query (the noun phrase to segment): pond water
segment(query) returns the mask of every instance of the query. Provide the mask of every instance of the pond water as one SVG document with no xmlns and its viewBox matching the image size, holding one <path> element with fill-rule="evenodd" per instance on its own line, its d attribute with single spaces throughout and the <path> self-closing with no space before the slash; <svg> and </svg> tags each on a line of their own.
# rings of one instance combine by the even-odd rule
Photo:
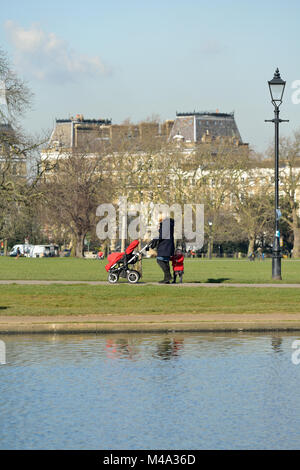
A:
<svg viewBox="0 0 300 470">
<path fill-rule="evenodd" d="M 292 343 L 300 338 L 294 334 L 207 334 L 162 334 L 64 335 L 0 336 L 6 347 L 6 365 L 0 365 L 0 424 L 0 449 L 176 449 L 296 449 L 300 447 L 300 402 L 299 398 L 300 366 L 292 362 Z"/>
</svg>

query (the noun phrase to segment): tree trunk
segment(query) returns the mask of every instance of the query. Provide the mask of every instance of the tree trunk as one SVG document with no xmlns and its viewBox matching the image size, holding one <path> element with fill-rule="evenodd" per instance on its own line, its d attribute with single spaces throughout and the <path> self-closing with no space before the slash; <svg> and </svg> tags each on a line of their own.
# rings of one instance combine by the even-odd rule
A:
<svg viewBox="0 0 300 470">
<path fill-rule="evenodd" d="M 248 256 L 253 253 L 254 253 L 255 241 L 254 237 L 252 236 L 250 236 L 249 239 L 248 252 Z"/>
<path fill-rule="evenodd" d="M 210 259 L 213 257 L 213 247 L 214 243 L 213 236 L 211 235 L 209 235 L 208 242 L 207 254 L 207 258 Z"/>
<path fill-rule="evenodd" d="M 4 239 L 4 256 L 7 256 L 8 254 L 7 239 Z"/>
<path fill-rule="evenodd" d="M 110 242 L 110 249 L 111 253 L 116 251 L 116 244 L 117 240 L 115 239 L 111 239 Z"/>
<path fill-rule="evenodd" d="M 84 244 L 85 235 L 81 233 L 79 233 L 78 235 L 77 233 L 75 248 L 75 256 L 79 258 L 83 258 L 83 254 Z"/>
<path fill-rule="evenodd" d="M 300 256 L 300 228 L 296 227 L 293 227 L 294 240 L 293 249 L 293 253 L 292 257 L 295 258 L 299 258 Z"/>
<path fill-rule="evenodd" d="M 74 235 L 75 234 L 72 234 L 70 247 L 71 249 L 70 257 L 71 255 L 71 257 L 75 257 L 76 255 L 76 239 Z"/>
</svg>

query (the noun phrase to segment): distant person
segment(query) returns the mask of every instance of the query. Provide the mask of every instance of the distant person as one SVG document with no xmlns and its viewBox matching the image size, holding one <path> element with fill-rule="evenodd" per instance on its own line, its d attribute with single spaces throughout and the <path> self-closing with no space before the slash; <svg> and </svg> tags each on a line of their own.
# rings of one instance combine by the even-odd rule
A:
<svg viewBox="0 0 300 470">
<path fill-rule="evenodd" d="M 183 279 L 184 269 L 184 256 L 181 249 L 177 248 L 175 252 L 175 255 L 170 258 L 172 262 L 173 270 L 173 279 L 172 283 L 176 283 L 176 279 L 178 275 L 179 278 L 179 282 L 182 283 Z"/>
<path fill-rule="evenodd" d="M 20 255 L 21 257 L 21 252 L 19 247 L 18 246 L 17 251 L 16 259 L 19 259 Z"/>
<path fill-rule="evenodd" d="M 260 247 L 258 247 L 257 251 L 257 255 L 258 259 L 261 259 L 262 261 L 262 248 Z"/>
<path fill-rule="evenodd" d="M 174 255 L 174 251 L 175 247 L 174 242 L 174 219 L 167 217 L 161 217 L 159 225 L 159 236 L 157 240 L 157 262 L 164 274 L 164 279 L 158 282 L 160 283 L 169 284 L 172 278 L 170 270 L 170 257 Z"/>
</svg>

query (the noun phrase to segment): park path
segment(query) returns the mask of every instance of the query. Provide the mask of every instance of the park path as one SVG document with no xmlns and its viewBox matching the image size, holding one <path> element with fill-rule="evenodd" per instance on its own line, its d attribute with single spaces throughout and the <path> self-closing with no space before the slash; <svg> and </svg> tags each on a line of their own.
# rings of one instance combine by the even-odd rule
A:
<svg viewBox="0 0 300 470">
<path fill-rule="evenodd" d="M 169 285 L 175 288 L 177 287 L 181 288 L 186 287 L 242 287 L 269 288 L 273 287 L 280 288 L 300 288 L 300 284 L 270 283 L 224 283 L 214 282 L 208 283 L 194 282 L 186 282 L 182 284 L 171 284 Z M 49 285 L 53 284 L 70 285 L 96 285 L 94 286 L 106 285 L 115 286 L 107 281 L 84 281 L 62 280 L 0 280 L 0 285 L 9 285 L 13 284 L 26 285 Z M 160 284 L 157 282 L 139 282 L 133 286 L 161 285 L 166 285 L 164 284 Z M 129 283 L 125 282 L 120 282 L 114 285 L 130 285 Z"/>
</svg>

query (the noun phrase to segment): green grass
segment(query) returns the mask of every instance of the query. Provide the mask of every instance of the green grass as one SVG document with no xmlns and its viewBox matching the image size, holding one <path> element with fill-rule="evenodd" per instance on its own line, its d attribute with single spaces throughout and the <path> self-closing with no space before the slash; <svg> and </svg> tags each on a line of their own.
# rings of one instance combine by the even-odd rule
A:
<svg viewBox="0 0 300 470">
<path fill-rule="evenodd" d="M 108 284 L 99 286 L 83 285 L 0 285 L 0 315 L 55 315 L 120 314 L 164 314 L 172 313 L 183 314 L 218 313 L 238 313 L 242 314 L 261 313 L 300 313 L 300 289 L 253 288 L 191 287 L 186 288 L 160 285 L 146 285 L 132 286 L 121 280 L 118 285 L 112 286 Z M 106 261 L 67 258 L 49 259 L 35 259 L 21 258 L 17 260 L 13 258 L 0 257 L 0 280 L 38 280 L 107 281 L 107 274 L 104 268 Z M 186 259 L 185 264 L 184 282 L 207 283 L 271 283 L 271 260 L 250 262 L 246 260 L 218 259 L 209 260 L 197 259 Z M 282 260 L 282 280 L 277 283 L 300 283 L 300 261 Z M 143 282 L 159 281 L 162 277 L 162 272 L 154 259 L 144 259 L 143 264 Z"/>
<path fill-rule="evenodd" d="M 59 258 L 55 259 L 47 258 L 36 259 L 24 258 L 17 259 L 6 257 L 0 257 L 0 280 L 52 280 L 103 281 L 107 280 L 107 274 L 104 268 L 106 261 L 69 258 Z M 272 283 L 271 270 L 271 260 L 249 262 L 248 260 L 218 259 L 209 260 L 205 259 L 185 259 L 185 267 L 184 282 L 239 283 Z M 289 283 L 300 283 L 300 261 L 294 260 L 282 260 L 282 274 L 283 280 L 276 282 Z M 162 272 L 154 259 L 144 259 L 143 264 L 143 282 L 159 281 L 162 277 Z"/>
<path fill-rule="evenodd" d="M 0 309 L 1 315 L 35 315 L 53 315 L 124 314 L 134 315 L 141 314 L 179 314 L 179 319 L 183 319 L 183 314 L 220 313 L 226 314 L 237 313 L 243 314 L 266 313 L 298 313 L 300 308 L 300 290 L 296 289 L 256 288 L 240 288 L 234 287 L 222 288 L 190 287 L 185 289 L 168 286 L 158 286 L 154 285 L 140 286 L 118 285 L 114 286 L 66 285 L 52 285 L 48 286 L 34 285 L 13 285 L 0 285 Z"/>
</svg>

